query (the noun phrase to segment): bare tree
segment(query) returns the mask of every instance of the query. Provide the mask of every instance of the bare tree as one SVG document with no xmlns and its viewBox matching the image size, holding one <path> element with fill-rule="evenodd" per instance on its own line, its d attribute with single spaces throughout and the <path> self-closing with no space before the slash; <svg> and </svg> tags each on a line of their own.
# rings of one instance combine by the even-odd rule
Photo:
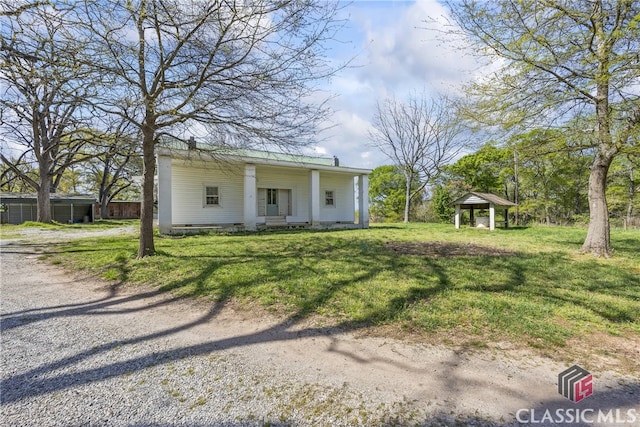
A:
<svg viewBox="0 0 640 427">
<path fill-rule="evenodd" d="M 9 162 L 13 167 L 9 167 L 7 163 L 1 162 L 0 165 L 0 191 L 23 193 L 31 192 L 35 189 L 23 178 L 28 175 L 33 181 L 37 181 L 37 171 L 32 168 L 31 165 L 24 161 L 24 152 L 21 156 L 9 158 Z M 19 169 L 20 173 L 15 173 L 15 168 Z"/>
<path fill-rule="evenodd" d="M 287 0 L 280 1 L 138 0 L 133 1 L 107 0 L 94 3 L 87 2 L 84 21 L 92 33 L 94 54 L 89 61 L 110 85 L 103 95 L 102 110 L 126 119 L 140 130 L 143 158 L 143 196 L 138 257 L 154 254 L 152 219 L 155 148 L 162 136 L 168 135 L 183 140 L 195 132 L 193 128 L 206 126 L 212 135 L 218 134 L 239 144 L 261 144 L 284 147 L 306 144 L 327 112 L 323 103 L 308 104 L 314 92 L 313 83 L 335 72 L 323 58 L 323 43 L 333 37 L 339 23 L 335 18 L 337 5 L 327 1 Z"/>
<path fill-rule="evenodd" d="M 409 222 L 410 201 L 421 193 L 430 182 L 440 174 L 442 167 L 455 158 L 462 148 L 461 137 L 463 129 L 457 118 L 452 103 L 445 97 L 439 97 L 433 100 L 428 99 L 424 92 L 419 96 L 411 96 L 406 104 L 393 98 L 378 102 L 373 122 L 374 129 L 370 132 L 370 137 L 373 142 L 402 172 L 406 180 L 404 222 Z"/>
<path fill-rule="evenodd" d="M 37 191 L 37 221 L 51 222 L 50 193 L 54 191 L 65 169 L 71 165 L 86 160 L 81 151 L 87 142 L 87 133 L 77 131 L 82 122 L 83 108 L 92 88 L 87 70 L 80 61 L 80 45 L 76 35 L 69 30 L 64 19 L 71 9 L 57 9 L 53 6 L 44 6 L 35 3 L 16 12 L 0 15 L 1 28 L 0 33 L 0 60 L 2 72 L 0 72 L 0 134 L 4 140 L 0 158 L 13 172 Z M 39 168 L 37 180 L 25 173 L 21 163 L 31 162 Z M 15 152 L 21 153 L 16 158 Z"/>
<path fill-rule="evenodd" d="M 582 250 L 606 256 L 611 253 L 609 218 L 606 196 L 607 175 L 612 161 L 624 147 L 635 143 L 632 136 L 640 126 L 640 100 L 637 89 L 640 70 L 637 59 L 640 48 L 640 28 L 638 24 L 640 1 L 520 1 L 503 0 L 488 2 L 461 0 L 449 2 L 449 7 L 458 26 L 479 51 L 493 59 L 497 71 L 484 80 L 470 87 L 470 94 L 477 95 L 473 107 L 476 119 L 485 123 L 506 125 L 564 126 L 576 116 L 594 117 L 589 128 L 593 131 L 595 154 L 590 170 L 589 187 L 590 223 Z"/>
<path fill-rule="evenodd" d="M 100 218 L 109 219 L 109 205 L 112 200 L 137 185 L 134 178 L 141 175 L 142 170 L 141 159 L 141 148 L 135 135 L 129 135 L 125 133 L 115 132 L 117 133 L 105 136 L 109 141 L 104 144 L 110 148 L 102 152 L 86 164 L 87 176 L 94 185 L 100 205 Z"/>
</svg>

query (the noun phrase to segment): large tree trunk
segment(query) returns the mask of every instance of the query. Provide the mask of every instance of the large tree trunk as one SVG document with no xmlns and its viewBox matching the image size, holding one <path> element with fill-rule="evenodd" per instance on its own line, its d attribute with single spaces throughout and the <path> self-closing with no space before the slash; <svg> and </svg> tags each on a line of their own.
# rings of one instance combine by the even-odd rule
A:
<svg viewBox="0 0 640 427">
<path fill-rule="evenodd" d="M 104 193 L 103 193 L 100 198 L 100 215 L 101 219 L 108 219 L 109 217 L 109 198 L 108 194 Z"/>
<path fill-rule="evenodd" d="M 143 257 L 155 254 L 153 230 L 154 189 L 155 161 L 155 149 L 154 132 L 147 127 L 143 131 L 143 182 L 141 212 L 140 232 L 138 258 L 143 258 Z"/>
<path fill-rule="evenodd" d="M 608 171 L 612 161 L 617 152 L 612 141 L 611 124 L 611 114 L 609 106 L 609 87 L 611 75 L 609 57 L 611 53 L 609 45 L 605 43 L 604 26 L 604 16 L 602 12 L 602 0 L 595 3 L 596 13 L 593 20 L 597 49 L 598 69 L 596 76 L 595 110 L 598 126 L 597 130 L 598 140 L 598 149 L 590 170 L 588 196 L 590 215 L 589 227 L 587 236 L 581 250 L 585 252 L 589 251 L 596 256 L 602 256 L 609 257 L 611 253 L 609 213 L 606 198 L 606 188 Z"/>
<path fill-rule="evenodd" d="M 37 210 L 36 221 L 44 223 L 51 223 L 52 221 L 50 200 L 51 182 L 49 174 L 49 166 L 48 162 L 40 162 L 39 169 L 39 182 L 37 190 Z"/>
<path fill-rule="evenodd" d="M 606 181 L 608 172 L 613 156 L 606 156 L 598 153 L 591 168 L 589 179 L 589 189 L 588 194 L 590 217 L 588 232 L 581 251 L 586 252 L 590 252 L 597 256 L 603 256 L 608 257 L 611 255 L 610 232 L 609 216 L 606 198 Z"/>
<path fill-rule="evenodd" d="M 110 161 L 109 162 L 109 157 L 106 157 L 104 163 L 104 167 L 100 183 L 99 195 L 100 207 L 100 215 L 101 219 L 109 219 L 109 211 L 108 207 L 109 199 L 109 191 L 107 181 L 108 174 Z"/>
</svg>

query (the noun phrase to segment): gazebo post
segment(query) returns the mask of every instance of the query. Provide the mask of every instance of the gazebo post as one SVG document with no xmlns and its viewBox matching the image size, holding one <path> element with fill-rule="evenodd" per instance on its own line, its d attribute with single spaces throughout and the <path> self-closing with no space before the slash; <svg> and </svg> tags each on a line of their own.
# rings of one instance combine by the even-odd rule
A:
<svg viewBox="0 0 640 427">
<path fill-rule="evenodd" d="M 474 226 L 475 228 L 474 206 L 473 208 L 473 204 L 470 209 L 470 222 L 469 226 L 473 228 Z"/>
<path fill-rule="evenodd" d="M 489 214 L 490 230 L 495 230 L 495 207 L 493 203 L 490 203 L 489 206 Z"/>
<path fill-rule="evenodd" d="M 457 204 L 455 206 L 455 216 L 454 218 L 455 228 L 458 229 L 460 228 L 460 206 L 461 205 Z"/>
<path fill-rule="evenodd" d="M 505 224 L 505 228 L 507 228 L 509 227 L 508 214 L 508 208 L 505 208 L 504 211 Z"/>
</svg>

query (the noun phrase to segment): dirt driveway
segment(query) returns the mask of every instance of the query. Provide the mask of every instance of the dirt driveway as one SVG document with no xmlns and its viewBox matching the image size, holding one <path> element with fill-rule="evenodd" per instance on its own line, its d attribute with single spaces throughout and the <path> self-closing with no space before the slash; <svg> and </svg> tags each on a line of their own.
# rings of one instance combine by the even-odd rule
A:
<svg viewBox="0 0 640 427">
<path fill-rule="evenodd" d="M 607 371 L 593 372 L 593 395 L 575 404 L 558 393 L 557 374 L 570 366 L 512 350 L 468 350 L 402 342 L 392 339 L 362 337 L 312 324 L 255 315 L 229 307 L 178 300 L 150 289 L 121 289 L 90 277 L 73 277 L 37 259 L 42 245 L 23 240 L 3 241 L 1 248 L 1 425 L 47 426 L 90 425 L 131 426 L 280 425 L 516 425 L 611 425 L 640 426 L 640 379 Z M 568 422 L 579 413 L 578 422 Z"/>
</svg>

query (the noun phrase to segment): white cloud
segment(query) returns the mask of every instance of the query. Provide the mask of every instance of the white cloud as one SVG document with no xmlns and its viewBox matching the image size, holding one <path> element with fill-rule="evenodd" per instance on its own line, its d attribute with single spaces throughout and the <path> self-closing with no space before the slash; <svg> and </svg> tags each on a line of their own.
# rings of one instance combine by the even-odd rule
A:
<svg viewBox="0 0 640 427">
<path fill-rule="evenodd" d="M 356 1 L 344 10 L 349 22 L 343 33 L 337 36 L 344 42 L 335 49 L 338 62 L 358 53 L 351 66 L 332 79 L 329 90 L 338 96 L 330 102 L 336 112 L 332 120 L 334 127 L 325 133 L 322 145 L 328 154 L 337 155 L 344 165 L 373 168 L 390 162 L 384 155 L 370 145 L 369 132 L 377 101 L 393 95 L 401 99 L 412 92 L 455 93 L 459 91 L 463 83 L 474 78 L 478 65 L 468 51 L 459 48 L 464 44 L 464 40 L 447 39 L 447 44 L 441 40 L 447 25 L 447 10 L 435 0 L 420 0 L 415 2 L 397 1 Z"/>
<path fill-rule="evenodd" d="M 327 154 L 337 156 L 340 160 L 342 165 L 367 168 L 374 168 L 378 165 L 388 163 L 384 158 L 382 154 L 377 152 L 370 144 L 369 137 L 369 132 L 371 125 L 369 119 L 358 114 L 356 107 L 350 110 L 344 109 L 335 113 L 333 117 L 333 121 L 334 127 L 327 131 L 321 146 Z"/>
<path fill-rule="evenodd" d="M 318 155 L 324 156 L 328 154 L 326 148 L 325 148 L 321 146 L 314 146 L 313 149 L 314 153 Z"/>
<path fill-rule="evenodd" d="M 355 3 L 357 13 L 353 14 L 354 23 L 361 26 L 365 32 L 364 47 L 367 53 L 365 66 L 361 69 L 360 78 L 372 85 L 380 85 L 400 95 L 424 87 L 433 92 L 445 92 L 454 90 L 470 78 L 472 72 L 477 68 L 477 64 L 471 55 L 460 48 L 464 41 L 445 34 L 447 28 L 446 9 L 434 0 L 425 0 L 412 3 L 389 4 L 386 10 L 386 17 L 375 16 L 376 9 L 365 8 L 363 3 Z"/>
</svg>

